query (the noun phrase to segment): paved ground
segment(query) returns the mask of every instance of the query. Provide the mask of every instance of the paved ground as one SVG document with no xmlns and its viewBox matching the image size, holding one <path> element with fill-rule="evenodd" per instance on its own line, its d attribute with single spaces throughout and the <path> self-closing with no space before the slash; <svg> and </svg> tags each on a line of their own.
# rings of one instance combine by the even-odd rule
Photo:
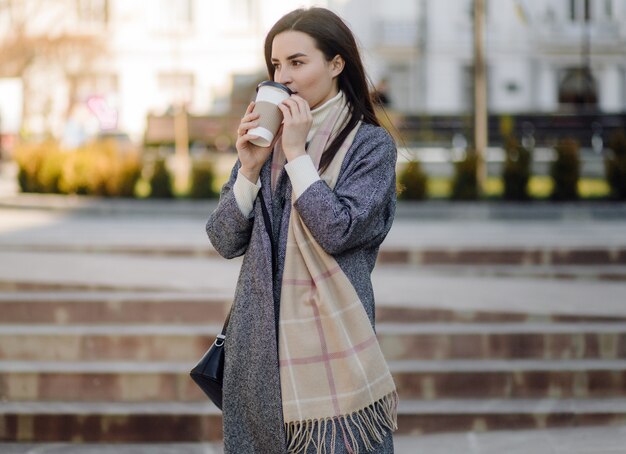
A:
<svg viewBox="0 0 626 454">
<path fill-rule="evenodd" d="M 626 454 L 626 427 L 598 427 L 600 428 L 507 431 L 480 433 L 473 432 L 458 434 L 439 434 L 423 436 L 398 436 L 394 438 L 395 453 L 400 454 L 585 454 Z M 223 452 L 222 446 L 215 444 L 134 444 L 100 445 L 94 444 L 76 445 L 60 444 L 0 444 L 0 452 L 7 454 L 109 454 L 117 453 L 132 454 L 219 454 Z"/>
</svg>

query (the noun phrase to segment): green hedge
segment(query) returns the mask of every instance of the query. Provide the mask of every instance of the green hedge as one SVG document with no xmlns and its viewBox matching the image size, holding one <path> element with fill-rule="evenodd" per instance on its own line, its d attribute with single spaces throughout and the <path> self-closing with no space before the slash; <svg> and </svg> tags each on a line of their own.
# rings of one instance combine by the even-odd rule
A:
<svg viewBox="0 0 626 454">
<path fill-rule="evenodd" d="M 166 162 L 162 157 L 153 161 L 152 168 L 149 179 L 150 188 L 151 188 L 149 197 L 154 198 L 173 198 L 174 196 L 172 178 L 166 166 Z"/>
<path fill-rule="evenodd" d="M 191 185 L 189 193 L 189 197 L 196 199 L 215 198 L 218 196 L 218 192 L 214 189 L 215 175 L 212 163 L 207 160 L 197 160 L 192 163 L 191 181 Z"/>
<path fill-rule="evenodd" d="M 504 148 L 505 152 L 505 160 L 503 168 L 502 177 L 504 184 L 503 198 L 506 200 L 512 200 L 521 201 L 529 199 L 528 184 L 531 174 L 531 170 L 532 156 L 530 151 L 521 145 L 516 138 L 510 136 L 506 139 Z"/>
<path fill-rule="evenodd" d="M 569 139 L 564 139 L 559 141 L 555 148 L 556 158 L 552 163 L 549 171 L 554 183 L 551 199 L 559 201 L 576 200 L 579 198 L 578 187 L 578 182 L 580 178 L 580 167 L 579 146 L 576 141 Z"/>
<path fill-rule="evenodd" d="M 617 130 L 612 136 L 609 141 L 608 146 L 609 150 L 605 156 L 605 168 L 606 178 L 611 190 L 611 197 L 616 200 L 626 200 L 626 135 L 623 130 Z"/>
<path fill-rule="evenodd" d="M 398 176 L 398 190 L 399 198 L 405 200 L 424 200 L 427 196 L 427 179 L 425 174 L 422 170 L 420 163 L 417 161 L 409 161 L 404 167 Z"/>
<path fill-rule="evenodd" d="M 452 185 L 451 199 L 456 200 L 477 200 L 479 196 L 477 177 L 476 173 L 477 169 L 477 153 L 473 151 L 468 151 L 464 160 L 455 163 L 455 170 Z"/>
</svg>

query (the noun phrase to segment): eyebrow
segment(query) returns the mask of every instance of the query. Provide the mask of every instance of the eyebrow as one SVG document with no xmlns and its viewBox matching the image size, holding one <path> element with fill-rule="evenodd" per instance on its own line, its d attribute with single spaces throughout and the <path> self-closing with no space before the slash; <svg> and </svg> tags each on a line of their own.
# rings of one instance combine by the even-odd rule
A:
<svg viewBox="0 0 626 454">
<path fill-rule="evenodd" d="M 303 53 L 299 52 L 300 53 L 296 53 L 287 57 L 287 60 L 292 60 L 301 57 L 306 57 L 307 55 Z M 274 61 L 278 61 L 278 59 L 277 58 L 273 58 L 270 60 Z"/>
</svg>

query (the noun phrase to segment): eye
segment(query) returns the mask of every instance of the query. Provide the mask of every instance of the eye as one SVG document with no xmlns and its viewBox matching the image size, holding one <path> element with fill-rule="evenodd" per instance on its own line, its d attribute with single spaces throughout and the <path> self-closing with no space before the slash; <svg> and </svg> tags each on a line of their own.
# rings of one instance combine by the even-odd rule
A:
<svg viewBox="0 0 626 454">
<path fill-rule="evenodd" d="M 274 63 L 273 66 L 274 70 L 279 70 L 280 68 L 280 64 L 278 63 Z"/>
<path fill-rule="evenodd" d="M 302 62 L 297 60 L 294 60 L 290 63 L 292 63 L 292 66 L 297 67 L 302 65 L 303 64 Z"/>
</svg>

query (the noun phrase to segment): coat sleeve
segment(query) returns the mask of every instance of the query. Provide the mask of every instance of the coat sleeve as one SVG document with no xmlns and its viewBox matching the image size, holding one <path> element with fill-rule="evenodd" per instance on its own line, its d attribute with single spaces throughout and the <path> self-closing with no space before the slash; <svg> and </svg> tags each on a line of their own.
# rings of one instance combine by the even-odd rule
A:
<svg viewBox="0 0 626 454">
<path fill-rule="evenodd" d="M 381 128 L 376 128 L 371 134 L 367 134 L 356 144 L 352 154 L 347 156 L 350 161 L 339 177 L 337 184 L 333 190 L 321 179 L 307 188 L 296 201 L 294 206 L 318 243 L 326 252 L 332 255 L 340 254 L 352 248 L 365 247 L 376 247 L 380 245 L 390 229 L 395 212 L 396 192 L 395 166 L 396 162 L 396 147 L 390 136 Z"/>
<path fill-rule="evenodd" d="M 217 207 L 211 214 L 206 224 L 206 232 L 213 246 L 220 255 L 229 259 L 243 255 L 246 251 L 250 240 L 254 219 L 244 216 L 237 203 L 234 195 L 233 186 L 237 176 L 240 165 L 238 160 L 232 171 L 229 179 L 222 188 L 219 202 Z"/>
</svg>

